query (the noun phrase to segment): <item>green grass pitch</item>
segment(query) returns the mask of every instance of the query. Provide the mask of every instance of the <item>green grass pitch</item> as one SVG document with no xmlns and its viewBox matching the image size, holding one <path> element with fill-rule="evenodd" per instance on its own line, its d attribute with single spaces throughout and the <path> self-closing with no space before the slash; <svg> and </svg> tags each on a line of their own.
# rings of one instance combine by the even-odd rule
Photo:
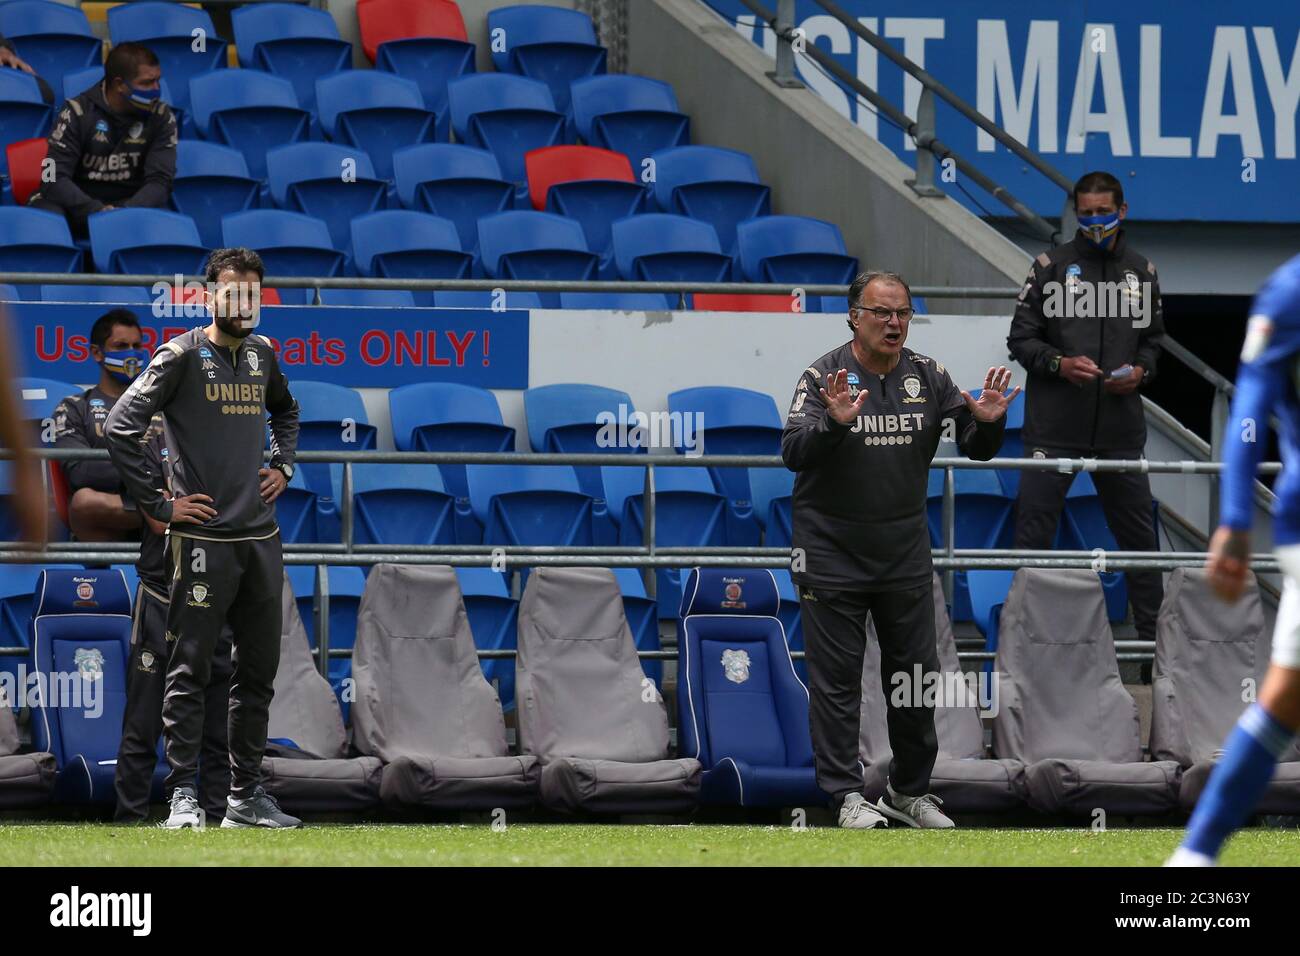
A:
<svg viewBox="0 0 1300 956">
<path fill-rule="evenodd" d="M 852 832 L 816 826 L 799 831 L 785 827 L 753 825 L 678 825 L 516 824 L 496 832 L 488 824 L 317 825 L 298 831 L 275 832 L 210 829 L 198 832 L 81 823 L 61 824 L 0 824 L 0 866 L 156 866 L 179 865 L 239 866 L 480 865 L 687 865 L 775 865 L 1136 866 L 1158 866 L 1179 842 L 1181 829 L 1119 829 L 1096 833 L 1086 829 L 964 829 L 944 833 L 901 830 Z M 1251 829 L 1235 836 L 1223 859 L 1225 865 L 1294 865 L 1300 858 L 1300 830 Z"/>
</svg>

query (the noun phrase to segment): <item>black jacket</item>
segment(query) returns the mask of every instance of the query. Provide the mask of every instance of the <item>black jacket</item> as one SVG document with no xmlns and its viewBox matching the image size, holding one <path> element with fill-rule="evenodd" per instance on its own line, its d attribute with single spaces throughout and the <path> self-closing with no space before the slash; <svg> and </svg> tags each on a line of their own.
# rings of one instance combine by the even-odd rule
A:
<svg viewBox="0 0 1300 956">
<path fill-rule="evenodd" d="M 234 350 L 218 347 L 209 340 L 203 328 L 196 328 L 161 345 L 146 370 L 132 383 L 109 415 L 106 431 L 110 455 L 127 489 L 142 511 L 170 524 L 173 507 L 155 481 L 144 447 L 152 418 L 159 410 L 165 414 L 164 430 L 172 492 L 177 496 L 199 493 L 211 496 L 217 516 L 202 525 L 173 525 L 173 530 L 188 536 L 233 540 L 266 537 L 276 532 L 275 510 L 262 499 L 259 489 L 268 411 L 270 415 L 272 463 L 293 463 L 299 430 L 298 409 L 269 341 L 254 333 Z"/>
<path fill-rule="evenodd" d="M 102 449 L 108 447 L 103 430 L 109 414 L 116 400 L 95 386 L 80 394 L 63 399 L 55 411 L 55 447 L 61 449 Z M 103 493 L 118 493 L 121 489 L 121 480 L 111 461 L 90 460 L 62 461 L 60 465 L 72 493 L 87 487 Z"/>
<path fill-rule="evenodd" d="M 1145 445 L 1146 429 L 1140 388 L 1123 396 L 1105 392 L 1100 378 L 1084 386 L 1074 385 L 1050 369 L 1052 358 L 1088 355 L 1106 373 L 1128 364 L 1143 366 L 1149 380 L 1155 373 L 1164 331 L 1160 293 L 1154 265 L 1127 245 L 1124 229 L 1119 230 L 1112 250 L 1101 250 L 1081 235 L 1037 257 L 1020 296 L 1007 340 L 1009 351 L 1027 371 L 1025 420 L 1022 435 L 1026 448 L 1036 445 L 1081 451 L 1138 449 Z"/>
<path fill-rule="evenodd" d="M 926 510 L 929 469 L 941 439 L 946 419 L 955 419 L 954 435 L 962 453 L 976 460 L 991 460 L 1001 446 L 1006 418 L 990 423 L 976 422 L 944 366 L 905 347 L 895 368 L 884 377 L 864 370 L 847 343 L 816 360 L 800 377 L 782 437 L 782 457 L 788 469 L 797 472 L 793 494 L 793 579 L 800 583 L 836 590 L 878 591 L 920 586 L 931 580 L 932 564 Z M 863 386 L 869 392 L 856 422 L 845 426 L 827 414 L 819 392 L 834 371 L 848 369 L 850 387 Z"/>
<path fill-rule="evenodd" d="M 119 114 L 108 108 L 100 82 L 91 88 L 65 103 L 48 138 L 48 156 L 54 160 L 54 182 L 44 183 L 31 199 L 43 199 L 69 209 L 91 203 L 90 213 L 105 204 L 123 207 L 165 207 L 169 201 L 176 167 L 177 125 L 170 107 L 159 99 L 148 111 L 134 109 L 128 114 Z"/>
</svg>

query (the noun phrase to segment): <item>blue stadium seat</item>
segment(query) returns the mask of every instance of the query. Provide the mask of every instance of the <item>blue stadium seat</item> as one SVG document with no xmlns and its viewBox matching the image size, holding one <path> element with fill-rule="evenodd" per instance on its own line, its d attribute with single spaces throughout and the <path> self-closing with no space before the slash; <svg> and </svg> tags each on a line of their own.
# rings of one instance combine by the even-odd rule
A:
<svg viewBox="0 0 1300 956">
<path fill-rule="evenodd" d="M 560 308 L 576 310 L 651 311 L 672 310 L 676 308 L 676 297 L 671 301 L 669 295 L 657 293 L 613 293 L 591 292 L 560 292 Z"/>
<path fill-rule="evenodd" d="M 0 5 L 0 31 L 13 46 L 18 55 L 56 91 L 62 90 L 63 74 L 102 63 L 102 41 L 93 34 L 87 17 L 78 7 L 46 0 L 12 0 Z"/>
<path fill-rule="evenodd" d="M 373 61 L 376 68 L 414 81 L 419 85 L 426 108 L 443 115 L 448 110 L 447 89 L 449 82 L 461 76 L 476 72 L 474 45 L 467 40 L 463 20 L 455 3 L 413 4 L 406 0 L 389 0 L 385 3 L 368 2 L 357 9 L 363 42 L 367 49 L 372 41 L 367 39 L 370 29 L 377 30 Z"/>
<path fill-rule="evenodd" d="M 626 567 L 612 569 L 622 594 L 624 614 L 638 651 L 661 651 L 659 627 L 658 601 L 648 596 L 640 570 Z M 663 664 L 662 660 L 642 658 L 640 662 L 645 675 L 662 691 Z"/>
<path fill-rule="evenodd" d="M 9 283 L 0 283 L 0 301 L 7 302 L 12 302 L 23 301 L 18 291 L 18 287 Z"/>
<path fill-rule="evenodd" d="M 523 77 L 507 74 L 478 74 L 461 77 L 448 84 L 448 95 L 452 129 L 458 142 L 491 151 L 499 162 L 503 177 L 516 185 L 516 201 L 522 204 L 528 197 L 524 154 L 532 150 L 561 144 L 566 138 L 566 118 L 556 107 L 551 92 L 543 83 Z"/>
<path fill-rule="evenodd" d="M 176 174 L 173 183 L 171 202 L 175 210 L 192 218 L 198 227 L 203 244 L 211 249 L 222 246 L 221 220 L 227 214 L 245 211 L 257 205 L 261 183 L 249 175 L 248 165 L 242 152 L 232 147 L 206 141 L 182 139 L 178 142 Z M 112 9 L 127 9 L 123 6 Z"/>
<path fill-rule="evenodd" d="M 333 16 L 324 10 L 314 10 L 298 3 L 262 2 L 235 7 L 230 15 L 241 67 L 262 70 L 284 77 L 292 82 L 300 103 L 308 109 L 314 108 L 316 101 L 316 78 L 345 69 L 351 64 L 352 45 L 342 40 Z"/>
<path fill-rule="evenodd" d="M 1099 494 L 1090 475 L 1084 472 L 1077 475 L 1069 488 L 1060 520 L 1056 546 L 1064 550 L 1104 551 L 1108 552 L 1121 550 L 1108 524 Z M 1128 616 L 1127 578 L 1121 572 L 1103 572 L 1098 574 L 1102 582 L 1109 620 L 1123 622 Z"/>
<path fill-rule="evenodd" d="M 805 651 L 798 592 L 789 570 L 782 568 L 770 569 L 777 586 L 779 601 L 777 613 L 785 633 L 787 645 L 792 653 Z M 792 659 L 794 669 L 801 682 L 806 686 L 808 681 L 806 659 Z"/>
<path fill-rule="evenodd" d="M 73 565 L 0 564 L 0 645 L 30 649 L 30 624 L 35 593 L 42 570 L 67 569 L 78 567 Z M 0 679 L 12 681 L 11 687 L 17 688 L 21 664 L 24 680 L 32 662 L 29 656 L 0 657 L 0 673 L 8 673 L 9 677 Z M 21 700 L 10 700 L 13 710 L 20 709 Z M 12 519 L 7 515 L 0 519 L 4 524 L 12 524 Z M 11 530 L 0 529 L 6 538 L 11 537 Z"/>
<path fill-rule="evenodd" d="M 412 545 L 455 544 L 454 499 L 446 491 L 438 468 L 433 465 L 354 464 L 352 469 L 354 514 L 354 542 L 359 544 Z"/>
<path fill-rule="evenodd" d="M 397 289 L 353 289 L 321 288 L 320 293 L 321 305 L 353 307 L 414 307 L 416 304 L 414 296 L 410 291 Z"/>
<path fill-rule="evenodd" d="M 456 568 L 457 576 L 476 648 L 480 650 L 512 650 L 516 649 L 518 601 L 510 597 L 504 575 L 485 567 Z M 480 658 L 480 665 L 486 679 L 497 688 L 503 711 L 514 708 L 515 663 L 513 658 Z"/>
<path fill-rule="evenodd" d="M 530 196 L 534 208 L 574 219 L 581 223 L 589 248 L 600 254 L 602 278 L 614 278 L 611 229 L 613 223 L 621 219 L 646 212 L 649 206 L 649 191 L 635 179 L 627 156 L 592 147 L 565 145 L 530 151 L 525 158 Z"/>
<path fill-rule="evenodd" d="M 0 207 L 0 270 L 16 272 L 52 272 L 73 273 L 82 272 L 82 252 L 74 243 L 65 218 L 59 214 L 23 207 Z M 28 288 L 29 295 L 37 290 Z"/>
<path fill-rule="evenodd" d="M 996 474 L 990 470 L 958 469 L 954 471 L 954 546 L 959 549 L 1009 548 L 1013 545 L 1012 499 L 1007 497 Z M 927 509 L 931 540 L 934 547 L 943 547 L 942 509 L 943 505 L 943 471 L 932 469 L 928 480 Z M 969 572 L 959 571 L 954 574 L 951 615 L 953 621 L 973 620 L 968 581 Z"/>
<path fill-rule="evenodd" d="M 52 417 L 58 405 L 65 397 L 80 394 L 82 390 L 73 384 L 57 380 L 39 377 L 18 377 L 13 380 L 13 387 L 20 401 L 19 410 L 23 421 L 38 425 L 45 420 Z"/>
<path fill-rule="evenodd" d="M 519 74 L 543 82 L 550 88 L 558 110 L 568 113 L 570 105 L 570 86 L 573 81 L 606 72 L 607 51 L 600 45 L 590 16 L 579 11 L 538 5 L 518 5 L 497 8 L 488 12 L 487 21 L 494 65 L 498 71 Z M 495 42 L 498 35 L 503 42 Z"/>
<path fill-rule="evenodd" d="M 469 278 L 474 256 L 463 251 L 455 222 L 429 214 L 410 210 L 387 210 L 357 217 L 351 223 L 351 238 L 356 267 L 361 275 L 394 278 L 428 279 L 433 278 Z"/>
<path fill-rule="evenodd" d="M 466 471 L 470 502 L 476 517 L 484 529 L 482 543 L 490 545 L 527 545 L 590 546 L 592 542 L 592 499 L 581 491 L 573 468 L 565 466 L 509 465 L 468 465 Z"/>
<path fill-rule="evenodd" d="M 395 445 L 399 451 L 443 451 L 502 452 L 515 450 L 515 431 L 504 425 L 496 397 L 487 389 L 452 383 L 417 383 L 390 389 L 389 394 L 390 417 Z M 439 465 L 445 486 L 456 499 L 456 536 L 460 543 L 479 543 L 483 528 L 474 515 L 470 502 L 465 465 Z"/>
<path fill-rule="evenodd" d="M 225 216 L 222 221 L 223 241 L 225 246 L 246 246 L 259 252 L 269 275 L 313 277 L 333 277 L 343 273 L 344 255 L 334 248 L 327 225 L 324 221 L 298 213 L 279 210 L 250 210 Z M 283 304 L 304 304 L 310 301 L 311 289 L 281 289 L 280 294 Z"/>
<path fill-rule="evenodd" d="M 531 448 L 538 452 L 627 454 L 645 450 L 625 445 L 603 443 L 600 438 L 602 430 L 613 426 L 616 436 L 619 421 L 629 422 L 635 410 L 627 392 L 586 384 L 554 384 L 525 390 L 523 398 Z M 615 544 L 619 514 L 607 511 L 600 467 L 581 466 L 575 468 L 582 490 L 594 499 L 593 510 L 594 533 L 598 544 Z"/>
<path fill-rule="evenodd" d="M 743 152 L 707 146 L 681 146 L 654 153 L 655 173 L 654 194 L 659 210 L 707 222 L 714 226 L 723 248 L 733 255 L 736 247 L 736 229 L 739 223 L 770 214 L 770 188 L 762 184 L 752 157 Z"/>
<path fill-rule="evenodd" d="M 532 292 L 502 291 L 500 297 L 494 291 L 454 290 L 444 290 L 433 293 L 432 304 L 438 308 L 527 310 L 544 308 L 539 293 Z M 501 303 L 498 307 L 498 298 Z"/>
<path fill-rule="evenodd" d="M 45 103 L 35 77 L 22 72 L 10 69 L 0 69 L 0 143 L 8 144 L 27 139 L 45 137 L 50 131 L 53 114 L 52 108 Z M 0 149 L 0 169 L 7 173 L 7 160 L 4 149 Z"/>
<path fill-rule="evenodd" d="M 313 649 L 318 646 L 313 602 L 316 589 L 317 567 L 310 565 L 294 565 L 286 564 L 284 568 L 294 595 L 299 614 L 307 633 L 310 645 Z"/>
<path fill-rule="evenodd" d="M 723 282 L 731 280 L 732 258 L 723 253 L 715 230 L 710 224 L 676 215 L 653 213 L 623 219 L 612 224 L 612 241 L 616 268 L 621 278 L 632 281 L 666 281 Z"/>
<path fill-rule="evenodd" d="M 576 81 L 571 86 L 572 108 L 578 134 L 586 144 L 626 154 L 638 172 L 642 170 L 644 160 L 661 150 L 690 144 L 690 119 L 681 112 L 671 85 L 647 77 L 620 74 L 593 77 Z"/>
<path fill-rule="evenodd" d="M 360 567 L 332 566 L 328 568 L 329 608 L 329 644 L 331 649 L 352 649 L 355 643 L 357 617 L 366 579 L 363 571 Z M 330 683 L 339 699 L 345 724 L 350 715 L 350 701 L 345 699 L 343 682 L 352 676 L 352 658 L 330 658 L 328 669 Z"/>
<path fill-rule="evenodd" d="M 997 651 L 1001 611 L 1011 586 L 1015 574 L 1014 570 L 992 570 L 973 569 L 966 572 L 973 621 L 985 638 L 985 650 L 991 652 Z M 992 671 L 993 661 L 986 661 L 984 669 L 987 673 Z"/>
<path fill-rule="evenodd" d="M 57 284 L 40 286 L 41 302 L 76 302 L 137 305 L 148 305 L 153 301 L 148 291 L 140 287 L 130 286 Z"/>
<path fill-rule="evenodd" d="M 456 222 L 462 249 L 476 252 L 478 248 L 478 220 L 485 216 L 510 209 L 514 206 L 515 185 L 502 179 L 500 166 L 493 153 L 462 144 L 417 144 L 398 150 L 392 155 L 398 197 L 404 207 L 431 213 Z"/>
<path fill-rule="evenodd" d="M 372 450 L 376 447 L 377 429 L 369 424 L 366 410 L 359 394 L 351 388 L 330 383 L 296 379 L 291 384 L 292 393 L 299 405 L 300 427 L 298 450 L 330 450 L 349 451 Z M 334 503 L 339 500 L 342 466 L 338 464 L 318 463 L 303 463 L 300 468 L 310 489 L 328 500 L 318 512 L 319 532 L 333 538 Z"/>
<path fill-rule="evenodd" d="M 270 149 L 266 155 L 270 196 L 277 207 L 315 217 L 327 223 L 334 248 L 344 251 L 350 250 L 353 237 L 349 227 L 352 219 L 384 208 L 388 184 L 377 176 L 369 155 L 360 148 L 330 143 L 303 142 Z"/>
<path fill-rule="evenodd" d="M 415 144 L 447 140 L 446 118 L 427 110 L 417 84 L 392 74 L 373 70 L 346 70 L 316 80 L 318 114 L 325 133 L 332 140 L 368 150 L 379 177 L 391 181 L 394 176 L 393 153 L 399 149 Z"/>
<path fill-rule="evenodd" d="M 835 224 L 800 216 L 768 216 L 738 224 L 737 229 L 737 249 L 744 278 L 752 282 L 779 283 L 817 283 L 848 285 L 859 270 L 857 259 L 848 255 L 840 230 Z"/>
<path fill-rule="evenodd" d="M 754 515 L 764 529 L 764 547 L 789 547 L 792 543 L 792 498 L 794 474 L 784 468 L 748 468 Z"/>
<path fill-rule="evenodd" d="M 208 13 L 179 3 L 149 1 L 125 3 L 107 9 L 107 19 L 111 41 L 114 46 L 124 42 L 141 42 L 158 56 L 164 79 L 168 80 L 178 99 L 166 101 L 188 112 L 189 106 L 189 80 L 199 74 L 224 67 L 227 62 L 227 43 L 218 34 Z M 195 40 L 202 37 L 202 49 L 195 50 Z"/>
<path fill-rule="evenodd" d="M 697 444 L 695 453 L 728 455 L 745 454 L 781 455 L 782 419 L 770 395 L 740 388 L 705 386 L 676 391 L 668 395 L 669 412 L 682 415 L 682 421 L 701 422 L 703 430 L 693 436 Z M 729 542 L 734 545 L 758 545 L 761 523 L 754 509 L 748 469 L 736 468 L 711 468 L 715 487 L 729 499 Z"/>
<path fill-rule="evenodd" d="M 665 467 L 655 470 L 655 546 L 660 547 L 719 547 L 728 545 L 727 529 L 728 519 L 726 499 L 716 491 L 707 471 L 702 468 Z M 601 468 L 608 510 L 618 520 L 620 545 L 641 546 L 644 542 L 644 502 L 645 468 L 610 465 Z M 680 602 L 679 575 L 675 569 L 657 569 L 657 598 L 660 618 L 675 618 Z"/>
<path fill-rule="evenodd" d="M 494 214 L 479 220 L 479 246 L 483 267 L 488 276 L 497 278 L 545 280 L 552 279 L 594 280 L 598 264 L 598 255 L 589 251 L 581 225 L 575 221 L 548 213 L 517 210 Z M 549 306 L 558 306 L 558 293 L 541 295 L 542 302 Z"/>
<path fill-rule="evenodd" d="M 678 694 L 679 754 L 697 758 L 705 768 L 700 795 L 703 803 L 779 807 L 824 805 L 828 797 L 817 786 L 812 758 L 808 692 L 797 677 L 778 615 L 779 598 L 775 581 L 767 569 L 708 569 L 695 569 L 688 580 L 679 629 L 680 672 Z"/>
<path fill-rule="evenodd" d="M 34 667 L 52 695 L 32 708 L 32 735 L 35 748 L 55 754 L 59 770 L 55 793 L 60 801 L 72 803 L 111 803 L 116 799 L 113 781 L 126 699 L 127 668 L 131 635 L 131 599 L 121 572 L 111 570 L 46 570 L 40 577 L 31 628 Z M 159 765 L 153 784 L 160 787 L 166 765 Z M 71 683 L 57 675 L 74 675 Z M 56 689 L 67 693 L 56 698 Z"/>
<path fill-rule="evenodd" d="M 260 180 L 267 177 L 265 155 L 268 148 L 309 139 L 311 114 L 303 109 L 291 83 L 286 79 L 261 71 L 249 69 L 230 70 L 218 69 L 193 77 L 190 81 L 191 116 L 200 135 L 205 139 L 237 148 L 244 154 L 251 176 Z"/>
<path fill-rule="evenodd" d="M 92 255 L 97 270 L 103 273 L 185 275 L 200 274 L 208 253 L 193 219 L 183 214 L 155 208 L 123 208 L 89 216 L 88 226 Z"/>
<path fill-rule="evenodd" d="M 319 496 L 309 488 L 301 466 L 295 470 L 287 486 L 275 502 L 276 519 L 282 541 L 289 543 L 315 543 L 320 541 L 318 529 L 317 513 L 319 506 Z"/>
</svg>

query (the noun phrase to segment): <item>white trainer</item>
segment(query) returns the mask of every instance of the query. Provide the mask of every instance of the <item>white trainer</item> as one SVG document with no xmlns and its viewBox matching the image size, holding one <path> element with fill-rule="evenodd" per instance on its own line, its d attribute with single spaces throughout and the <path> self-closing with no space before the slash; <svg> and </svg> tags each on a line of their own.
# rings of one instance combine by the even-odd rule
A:
<svg viewBox="0 0 1300 956">
<path fill-rule="evenodd" d="M 888 828 L 888 822 L 865 798 L 862 793 L 852 792 L 846 796 L 839 812 L 838 821 L 839 827 L 849 829 L 863 829 Z"/>
<path fill-rule="evenodd" d="M 887 817 L 904 823 L 913 828 L 938 829 L 955 828 L 955 823 L 939 809 L 942 799 L 930 794 L 914 797 L 899 794 L 887 783 L 887 794 L 879 799 L 876 806 L 879 811 Z"/>
<path fill-rule="evenodd" d="M 170 802 L 170 811 L 168 819 L 161 824 L 161 828 L 172 829 L 182 829 L 186 828 L 203 829 L 203 812 L 198 803 L 194 789 L 187 787 L 180 787 L 173 791 Z"/>
<path fill-rule="evenodd" d="M 1180 845 L 1163 865 L 1167 867 L 1215 867 L 1215 862 L 1211 857 Z"/>
</svg>

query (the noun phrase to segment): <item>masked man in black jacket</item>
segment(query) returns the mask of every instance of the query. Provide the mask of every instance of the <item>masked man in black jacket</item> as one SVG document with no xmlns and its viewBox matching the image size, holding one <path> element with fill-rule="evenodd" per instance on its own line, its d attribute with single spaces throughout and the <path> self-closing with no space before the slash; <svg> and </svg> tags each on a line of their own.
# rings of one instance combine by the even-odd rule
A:
<svg viewBox="0 0 1300 956">
<path fill-rule="evenodd" d="M 1140 459 L 1147 431 L 1140 389 L 1154 376 L 1164 331 L 1160 293 L 1154 264 L 1128 246 L 1122 222 L 1128 212 L 1120 182 L 1107 172 L 1093 172 L 1080 179 L 1074 187 L 1075 207 L 1080 226 L 1073 240 L 1038 256 L 1018 302 L 1006 344 L 1028 373 L 1023 438 L 1026 456 L 1042 458 L 1087 457 L 1106 459 Z M 1096 472 L 1092 476 L 1110 529 L 1122 551 L 1157 551 L 1149 478 L 1143 473 Z M 1051 549 L 1072 475 L 1049 471 L 1026 471 L 1021 475 L 1016 510 L 1015 547 L 1029 549 Z M 1160 572 L 1127 572 L 1128 591 L 1140 640 L 1154 640 L 1163 590 Z"/>
<path fill-rule="evenodd" d="M 42 177 L 40 188 L 29 198 L 29 206 L 66 215 L 74 235 L 86 236 L 88 215 L 130 207 L 165 208 L 169 201 L 175 172 L 178 132 L 175 118 L 169 106 L 160 99 L 161 70 L 157 56 L 141 43 L 123 43 L 115 47 L 106 59 L 104 80 L 65 103 L 48 138 L 48 158 L 54 161 L 51 182 Z"/>
</svg>

